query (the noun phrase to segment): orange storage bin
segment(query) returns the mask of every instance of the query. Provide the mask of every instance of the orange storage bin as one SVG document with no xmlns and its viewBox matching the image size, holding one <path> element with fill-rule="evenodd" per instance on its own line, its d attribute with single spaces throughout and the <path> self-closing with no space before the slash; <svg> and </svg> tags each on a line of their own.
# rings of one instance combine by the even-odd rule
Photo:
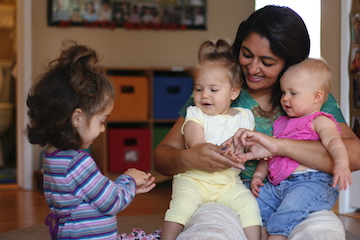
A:
<svg viewBox="0 0 360 240">
<path fill-rule="evenodd" d="M 147 120 L 149 117 L 149 82 L 147 76 L 109 76 L 109 78 L 112 82 L 114 86 L 116 93 L 114 105 L 114 109 L 108 119 L 109 122 L 123 121 L 126 120 L 132 121 L 143 120 Z"/>
</svg>

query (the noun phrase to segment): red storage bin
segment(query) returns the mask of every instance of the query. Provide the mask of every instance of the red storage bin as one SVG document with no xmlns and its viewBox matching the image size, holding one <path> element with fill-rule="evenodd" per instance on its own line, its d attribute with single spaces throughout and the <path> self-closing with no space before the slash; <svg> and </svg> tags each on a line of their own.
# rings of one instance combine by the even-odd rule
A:
<svg viewBox="0 0 360 240">
<path fill-rule="evenodd" d="M 108 171 L 114 173 L 121 173 L 125 171 L 129 168 L 136 168 L 143 171 L 149 171 L 151 166 L 151 136 L 149 128 L 136 128 L 132 129 L 114 128 L 112 129 L 108 129 Z"/>
</svg>

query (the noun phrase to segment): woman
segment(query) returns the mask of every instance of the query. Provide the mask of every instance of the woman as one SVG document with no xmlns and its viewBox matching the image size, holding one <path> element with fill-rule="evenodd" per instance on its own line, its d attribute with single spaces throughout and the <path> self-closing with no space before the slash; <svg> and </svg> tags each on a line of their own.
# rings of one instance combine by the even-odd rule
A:
<svg viewBox="0 0 360 240">
<path fill-rule="evenodd" d="M 250 15 L 248 19 L 240 24 L 233 46 L 234 54 L 240 65 L 245 83 L 238 99 L 234 101 L 233 106 L 239 106 L 251 109 L 255 117 L 255 130 L 259 131 L 268 135 L 272 135 L 272 124 L 282 113 L 279 101 L 281 94 L 279 86 L 279 80 L 285 70 L 290 66 L 300 62 L 308 57 L 310 46 L 309 36 L 303 20 L 293 11 L 287 7 L 267 6 Z M 181 116 L 167 135 L 155 150 L 154 159 L 155 168 L 164 175 L 171 175 L 191 169 L 198 169 L 210 172 L 221 170 L 231 167 L 240 167 L 221 155 L 221 147 L 210 144 L 201 144 L 189 149 L 184 149 L 184 140 L 181 135 L 180 128 L 184 121 L 184 112 L 180 111 Z M 279 155 L 290 157 L 307 166 L 326 172 L 331 173 L 333 168 L 333 162 L 326 150 L 320 142 L 298 141 L 285 139 L 277 142 L 280 150 Z M 342 228 L 339 237 L 343 236 L 343 229 L 339 220 L 330 213 L 325 216 L 312 213 L 308 220 L 315 219 L 308 226 L 306 221 L 298 226 L 304 229 L 296 236 L 289 235 L 289 239 L 334 239 L 336 229 Z M 342 137 L 348 152 L 351 170 L 360 169 L 360 162 L 358 158 L 360 154 L 360 141 L 347 125 L 334 98 L 331 95 L 322 110 L 333 114 L 337 120 L 342 131 Z M 247 170 L 242 176 L 244 182 L 249 182 L 257 163 L 256 159 L 245 163 Z M 321 223 L 325 218 L 329 218 L 331 223 Z M 191 97 L 185 107 L 194 103 Z M 320 223 L 316 228 L 310 229 L 315 223 Z M 323 238 L 319 238 L 314 231 L 318 231 Z M 212 213 L 216 209 L 212 205 Z"/>
</svg>

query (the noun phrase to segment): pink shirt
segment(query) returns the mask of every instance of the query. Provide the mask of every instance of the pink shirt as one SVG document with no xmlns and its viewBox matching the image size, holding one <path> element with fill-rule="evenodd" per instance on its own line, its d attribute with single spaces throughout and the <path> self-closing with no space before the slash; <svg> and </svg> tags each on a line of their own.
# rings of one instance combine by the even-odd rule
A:
<svg viewBox="0 0 360 240">
<path fill-rule="evenodd" d="M 338 125 L 338 124 L 333 115 L 323 112 L 317 112 L 307 116 L 296 118 L 291 118 L 287 116 L 281 116 L 275 121 L 273 126 L 274 130 L 274 136 L 279 139 L 284 138 L 299 140 L 311 140 L 315 141 L 320 140 L 318 134 L 313 130 L 312 125 L 313 120 L 318 116 L 322 115 L 328 117 L 334 121 Z M 299 165 L 299 163 L 292 159 L 287 157 L 277 156 L 267 161 L 269 162 L 268 169 L 269 173 L 268 178 L 272 184 L 277 185 L 282 181 L 286 179 Z M 341 133 L 339 126 L 338 128 Z"/>
</svg>

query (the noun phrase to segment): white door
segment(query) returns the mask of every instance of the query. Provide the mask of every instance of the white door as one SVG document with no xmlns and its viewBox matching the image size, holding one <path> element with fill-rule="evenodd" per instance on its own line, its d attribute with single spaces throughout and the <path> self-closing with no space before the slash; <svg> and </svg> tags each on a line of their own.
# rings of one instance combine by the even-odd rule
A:
<svg viewBox="0 0 360 240">
<path fill-rule="evenodd" d="M 349 65 L 348 58 L 349 60 L 350 38 L 350 29 L 349 25 L 352 0 L 345 0 L 341 2 L 341 80 L 340 105 L 346 121 L 350 124 L 350 103 L 349 92 L 350 86 L 349 69 Z M 351 187 L 346 191 L 341 191 L 339 201 L 339 213 L 342 214 L 355 211 L 356 209 L 360 208 L 360 171 L 352 173 L 353 179 L 353 183 Z"/>
<path fill-rule="evenodd" d="M 358 209 L 360 209 L 360 175 L 360 171 L 357 171 L 352 174 L 353 180 L 353 184 L 350 188 L 350 194 L 349 203 L 350 207 Z"/>
</svg>

